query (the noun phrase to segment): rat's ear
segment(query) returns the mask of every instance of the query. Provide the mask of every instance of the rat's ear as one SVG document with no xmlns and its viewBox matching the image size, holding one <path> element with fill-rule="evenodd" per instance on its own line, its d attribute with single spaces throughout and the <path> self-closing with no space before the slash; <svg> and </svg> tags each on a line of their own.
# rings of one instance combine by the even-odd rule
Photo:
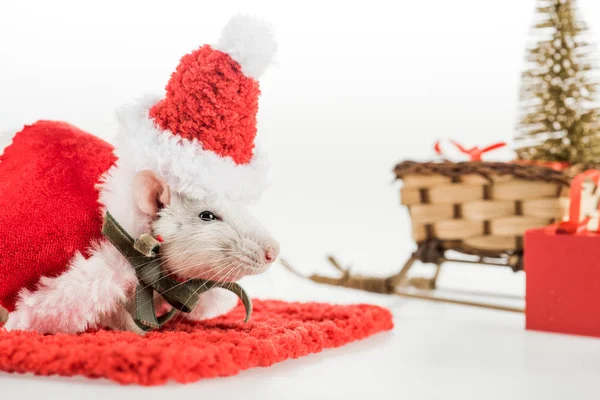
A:
<svg viewBox="0 0 600 400">
<path fill-rule="evenodd" d="M 170 202 L 170 191 L 168 186 L 165 181 L 156 176 L 154 172 L 147 170 L 136 173 L 133 181 L 134 197 L 137 205 L 141 211 L 148 215 L 155 216 L 162 206 L 167 206 Z"/>
</svg>

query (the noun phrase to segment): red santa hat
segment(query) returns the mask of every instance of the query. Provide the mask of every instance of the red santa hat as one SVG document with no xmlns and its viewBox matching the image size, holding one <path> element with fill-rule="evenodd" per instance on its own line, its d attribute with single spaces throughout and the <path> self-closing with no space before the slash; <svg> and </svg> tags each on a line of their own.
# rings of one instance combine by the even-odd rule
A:
<svg viewBox="0 0 600 400">
<path fill-rule="evenodd" d="M 262 20 L 251 16 L 240 15 L 232 18 L 223 30 L 221 37 L 215 45 L 204 45 L 184 56 L 166 86 L 166 95 L 162 98 L 151 98 L 123 108 L 118 114 L 121 127 L 116 146 L 120 166 L 126 165 L 131 171 L 152 170 L 165 180 L 173 191 L 195 198 L 201 198 L 212 195 L 249 204 L 257 200 L 266 186 L 269 164 L 266 157 L 255 144 L 259 89 L 258 79 L 272 61 L 277 47 L 270 26 Z"/>
</svg>

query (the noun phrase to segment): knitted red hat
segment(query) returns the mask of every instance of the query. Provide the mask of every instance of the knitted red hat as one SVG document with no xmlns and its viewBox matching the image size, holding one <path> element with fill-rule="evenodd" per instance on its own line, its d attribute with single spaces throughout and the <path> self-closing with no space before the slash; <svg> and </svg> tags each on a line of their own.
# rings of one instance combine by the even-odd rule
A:
<svg viewBox="0 0 600 400">
<path fill-rule="evenodd" d="M 246 202 L 256 201 L 266 184 L 268 161 L 255 148 L 256 124 L 259 90 L 258 78 L 271 62 L 276 50 L 276 45 L 270 26 L 258 18 L 240 15 L 230 19 L 216 45 L 205 45 L 184 56 L 166 86 L 166 96 L 159 100 L 154 99 L 124 108 L 120 113 L 121 131 L 117 145 L 117 155 L 131 163 L 135 171 L 149 169 L 154 171 L 167 181 L 172 190 L 196 198 L 213 195 Z"/>
</svg>

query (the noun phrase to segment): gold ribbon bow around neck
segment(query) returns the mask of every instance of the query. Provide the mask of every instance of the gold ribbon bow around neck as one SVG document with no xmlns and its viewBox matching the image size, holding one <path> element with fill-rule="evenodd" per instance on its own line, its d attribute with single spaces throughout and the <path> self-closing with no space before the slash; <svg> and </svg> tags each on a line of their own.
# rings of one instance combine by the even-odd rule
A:
<svg viewBox="0 0 600 400">
<path fill-rule="evenodd" d="M 160 328 L 174 316 L 177 310 L 187 313 L 193 310 L 199 299 L 199 295 L 213 288 L 218 287 L 226 289 L 236 294 L 242 301 L 246 310 L 246 316 L 244 322 L 248 322 L 252 312 L 252 303 L 246 292 L 237 283 L 229 282 L 219 282 L 210 280 L 196 279 L 180 282 L 164 274 L 161 266 L 160 251 L 160 242 L 150 235 L 142 234 L 136 241 L 122 228 L 110 213 L 106 212 L 102 229 L 102 233 L 128 261 L 135 270 L 139 282 L 136 289 L 134 307 L 131 313 L 136 324 L 144 331 L 148 331 Z M 156 315 L 153 298 L 155 290 L 173 307 L 169 312 L 161 316 Z"/>
</svg>

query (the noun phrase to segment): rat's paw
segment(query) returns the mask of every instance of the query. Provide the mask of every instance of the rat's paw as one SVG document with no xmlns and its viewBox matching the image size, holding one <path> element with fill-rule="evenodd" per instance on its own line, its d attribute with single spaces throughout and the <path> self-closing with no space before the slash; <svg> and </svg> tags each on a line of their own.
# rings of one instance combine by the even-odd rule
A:
<svg viewBox="0 0 600 400">
<path fill-rule="evenodd" d="M 187 319 L 195 321 L 203 320 L 213 318 L 227 313 L 233 309 L 238 303 L 238 297 L 233 293 L 225 289 L 219 288 L 214 288 L 205 293 L 201 294 L 198 303 L 192 312 L 188 313 L 181 313 Z"/>
<path fill-rule="evenodd" d="M 4 325 L 8 319 L 9 315 L 8 311 L 0 305 L 0 326 Z"/>
<path fill-rule="evenodd" d="M 145 335 L 146 332 L 139 328 L 138 326 L 134 321 L 132 316 L 127 310 L 125 306 L 119 306 L 117 310 L 109 315 L 102 318 L 99 325 L 103 327 L 118 331 L 129 331 L 135 333 L 139 335 Z"/>
</svg>

